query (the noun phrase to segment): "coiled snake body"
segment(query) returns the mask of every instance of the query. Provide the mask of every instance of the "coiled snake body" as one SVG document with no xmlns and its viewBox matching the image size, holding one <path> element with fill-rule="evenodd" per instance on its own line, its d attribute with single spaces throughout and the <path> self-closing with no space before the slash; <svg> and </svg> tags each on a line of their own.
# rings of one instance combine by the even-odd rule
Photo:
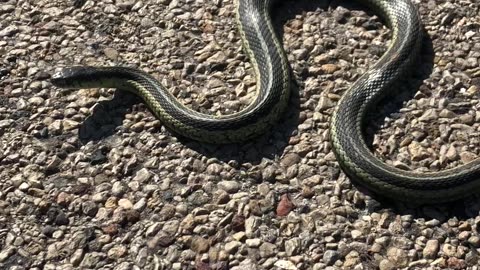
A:
<svg viewBox="0 0 480 270">
<path fill-rule="evenodd" d="M 392 30 L 392 40 L 387 51 L 376 64 L 360 77 L 342 97 L 336 108 L 331 122 L 330 137 L 334 152 L 341 167 L 351 179 L 382 195 L 395 199 L 429 203 L 455 200 L 480 189 L 480 160 L 452 169 L 439 172 L 421 173 L 401 170 L 388 165 L 375 157 L 366 145 L 363 133 L 363 123 L 366 112 L 373 107 L 378 99 L 388 92 L 392 83 L 400 78 L 411 67 L 420 49 L 422 36 L 419 15 L 414 5 L 408 0 L 360 0 L 383 17 Z M 200 141 L 212 143 L 228 143 L 244 141 L 264 133 L 272 127 L 287 107 L 290 91 L 290 77 L 288 64 L 281 43 L 274 32 L 270 17 L 271 6 L 274 0 L 237 0 L 236 11 L 239 28 L 244 47 L 254 67 L 257 79 L 257 95 L 250 105 L 240 112 L 223 116 L 214 116 L 193 111 L 178 101 L 153 77 L 137 69 L 121 67 L 73 67 L 65 68 L 52 76 L 53 85 L 64 88 L 86 88 L 103 87 L 116 88 L 131 91 L 141 96 L 164 125 L 178 134 Z"/>
</svg>

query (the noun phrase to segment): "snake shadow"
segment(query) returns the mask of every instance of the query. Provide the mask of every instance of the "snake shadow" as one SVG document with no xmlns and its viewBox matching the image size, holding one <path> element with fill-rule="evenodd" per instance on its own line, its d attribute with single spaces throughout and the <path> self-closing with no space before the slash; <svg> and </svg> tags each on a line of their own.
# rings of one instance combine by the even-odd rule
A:
<svg viewBox="0 0 480 270">
<path fill-rule="evenodd" d="M 302 93 L 304 86 L 304 82 L 308 74 L 305 72 L 293 70 L 289 64 L 291 79 L 291 96 L 285 113 L 271 131 L 257 138 L 245 143 L 225 145 L 208 145 L 190 140 L 186 139 L 182 141 L 185 145 L 207 157 L 214 157 L 225 162 L 234 160 L 240 163 L 250 163 L 257 166 L 264 158 L 274 159 L 280 156 L 284 153 L 284 149 L 288 146 L 290 137 L 298 134 L 298 127 L 301 122 L 300 118 L 302 97 Z M 276 34 L 280 41 L 282 41 L 285 33 L 284 25 L 289 21 L 294 19 L 303 13 L 320 9 L 325 11 L 331 4 L 333 0 L 322 0 L 318 1 L 304 0 L 278 1 L 273 8 L 272 15 L 272 23 Z"/>
<path fill-rule="evenodd" d="M 142 101 L 140 97 L 125 91 L 115 91 L 111 100 L 103 100 L 95 104 L 90 115 L 79 125 L 78 135 L 79 139 L 82 144 L 86 144 L 91 141 L 98 141 L 109 137 L 125 128 L 122 125 L 126 115 L 134 110 L 138 110 L 138 106 L 142 106 Z"/>
<path fill-rule="evenodd" d="M 423 87 L 423 82 L 431 76 L 434 66 L 435 51 L 432 40 L 424 28 L 423 35 L 422 50 L 418 57 L 416 64 L 408 76 L 405 76 L 404 79 L 392 85 L 393 93 L 387 95 L 378 101 L 376 108 L 372 110 L 366 117 L 366 126 L 364 131 L 366 143 L 373 152 L 374 150 L 374 137 L 380 130 L 384 126 L 386 118 L 397 119 L 400 115 L 400 111 L 408 101 L 414 99 L 415 95 L 420 92 L 428 96 L 431 92 L 427 87 Z M 358 183 L 351 181 L 354 186 L 361 192 L 370 196 L 375 199 L 375 203 L 366 206 L 366 211 L 385 211 L 390 209 L 396 213 L 403 215 L 411 215 L 416 218 L 423 218 L 427 220 L 436 219 L 442 222 L 452 217 L 462 220 L 477 216 L 480 211 L 480 198 L 474 195 L 469 197 L 448 203 L 421 205 L 414 202 L 404 203 L 384 197 L 380 194 L 375 194 Z M 311 0 L 297 0 L 289 12 L 292 14 L 301 14 L 301 12 L 314 11 L 319 8 L 324 10 L 327 8 L 334 9 L 340 6 L 348 10 L 361 10 L 365 12 L 370 16 L 378 15 L 369 8 L 355 1 L 329 0 L 309 1 Z"/>
<path fill-rule="evenodd" d="M 282 153 L 284 148 L 288 145 L 289 138 L 292 134 L 296 134 L 296 128 L 298 125 L 300 101 L 298 93 L 299 86 L 293 81 L 291 84 L 291 95 L 286 112 L 282 115 L 280 119 L 270 131 L 256 138 L 244 143 L 218 145 L 198 142 L 184 137 L 169 130 L 165 130 L 178 140 L 181 144 L 207 157 L 213 157 L 226 162 L 234 160 L 240 163 L 248 162 L 252 164 L 257 164 L 261 162 L 263 158 L 268 158 L 273 159 Z M 123 91 L 115 91 L 114 95 L 112 99 L 98 102 L 94 107 L 91 115 L 80 124 L 78 134 L 79 139 L 82 144 L 103 140 L 125 129 L 123 122 L 127 113 L 134 111 L 142 111 L 146 109 L 150 111 L 150 109 L 144 105 L 141 98 L 133 94 Z"/>
<path fill-rule="evenodd" d="M 291 136 L 296 135 L 299 122 L 302 82 L 305 74 L 295 74 L 291 69 L 292 79 L 292 88 L 291 97 L 287 110 L 271 131 L 251 141 L 240 144 L 216 145 L 201 143 L 172 134 L 184 145 L 207 157 L 213 157 L 226 162 L 234 160 L 241 164 L 247 162 L 258 165 L 265 158 L 273 159 L 282 154 Z M 390 95 L 379 101 L 375 113 L 370 114 L 367 118 L 368 125 L 365 130 L 366 143 L 372 150 L 374 135 L 381 129 L 386 117 L 395 118 L 408 100 L 412 100 L 418 91 L 429 91 L 422 88 L 423 82 L 432 73 L 435 54 L 432 41 L 428 34 L 424 31 L 423 47 L 416 67 L 410 76 L 406 76 L 404 80 L 392 86 L 397 91 L 394 99 Z M 145 106 L 140 98 L 132 94 L 122 91 L 116 91 L 112 100 L 107 100 L 99 102 L 93 111 L 92 115 L 80 125 L 79 136 L 82 143 L 100 140 L 122 130 L 122 122 L 126 114 L 140 106 Z M 460 219 L 465 219 L 476 215 L 480 210 L 480 199 L 474 198 L 469 198 L 446 204 L 420 206 L 413 204 L 398 203 L 371 192 L 354 182 L 355 187 L 364 193 L 372 196 L 379 203 L 367 207 L 369 211 L 380 211 L 391 209 L 399 214 L 407 214 L 415 217 L 429 219 L 435 218 L 441 221 L 454 216 Z M 318 1 L 304 0 L 280 2 L 274 12 L 275 16 L 273 20 L 275 30 L 281 41 L 284 34 L 283 26 L 286 22 L 305 12 L 342 6 L 350 10 L 364 10 L 370 15 L 376 14 L 353 1 L 323 0 Z"/>
<path fill-rule="evenodd" d="M 412 100 L 419 91 L 428 96 L 430 89 L 423 87 L 423 82 L 431 76 L 433 70 L 435 54 L 432 39 L 424 29 L 423 32 L 423 39 L 421 52 L 418 57 L 415 68 L 412 68 L 411 73 L 402 80 L 391 86 L 395 94 L 390 94 L 379 100 L 375 110 L 371 110 L 366 119 L 367 124 L 364 132 L 367 145 L 374 151 L 374 136 L 378 133 L 385 123 L 386 117 L 394 119 L 400 116 L 400 111 L 404 106 L 407 101 Z M 374 194 L 367 189 L 355 182 L 351 181 L 354 186 L 362 192 L 374 198 L 377 203 L 367 207 L 369 211 L 383 211 L 390 209 L 399 214 L 412 215 L 418 218 L 423 218 L 427 220 L 434 219 L 443 221 L 451 217 L 456 217 L 459 219 L 465 219 L 476 216 L 480 210 L 480 198 L 471 197 L 447 203 L 432 205 L 421 205 L 413 203 L 406 203 L 400 202 L 384 197 L 380 194 Z M 314 11 L 318 9 L 334 9 L 339 6 L 341 6 L 348 10 L 361 10 L 365 12 L 370 16 L 377 15 L 374 11 L 355 1 L 327 0 L 314 1 L 308 0 L 299 0 L 294 2 L 289 1 L 280 3 L 278 8 L 280 12 L 273 14 L 278 14 L 280 18 L 276 21 L 277 32 L 283 35 L 283 28 L 281 27 L 287 20 L 294 19 L 297 14 L 302 14 L 302 12 Z M 298 81 L 303 81 L 305 78 L 300 77 Z M 394 99 L 391 95 L 395 95 Z"/>
<path fill-rule="evenodd" d="M 297 128 L 300 123 L 300 114 L 301 92 L 306 74 L 297 74 L 289 67 L 291 75 L 291 96 L 285 113 L 269 132 L 247 142 L 235 144 L 220 145 L 200 143 L 170 132 L 177 139 L 185 146 L 207 157 L 213 157 L 222 161 L 227 162 L 234 160 L 239 163 L 249 163 L 257 166 L 264 158 L 273 159 L 282 155 L 289 142 L 290 137 L 297 134 Z M 125 115 L 134 110 L 136 106 L 145 106 L 139 97 L 125 91 L 115 91 L 113 99 L 101 101 L 96 104 L 92 114 L 81 123 L 78 135 L 81 143 L 85 144 L 91 141 L 98 141 L 109 137 L 123 129 L 122 124 Z M 318 9 L 325 9 L 329 7 L 331 0 L 317 1 L 302 0 L 296 1 L 279 2 L 274 8 L 273 25 L 278 38 L 282 41 L 284 34 L 284 24 L 303 12 L 314 11 Z"/>
<path fill-rule="evenodd" d="M 182 141 L 185 145 L 207 157 L 213 157 L 225 162 L 234 160 L 240 163 L 250 163 L 257 166 L 264 158 L 274 159 L 280 156 L 284 153 L 284 149 L 288 146 L 290 137 L 298 134 L 297 128 L 301 124 L 300 119 L 302 96 L 301 94 L 303 90 L 305 80 L 308 75 L 306 69 L 294 70 L 289 66 L 291 77 L 291 96 L 285 113 L 271 131 L 257 138 L 245 143 L 224 145 L 208 145 L 190 140 L 186 139 Z M 318 1 L 304 0 L 279 1 L 274 5 L 272 13 L 272 22 L 276 35 L 282 43 L 285 32 L 284 25 L 289 21 L 294 19 L 303 13 L 320 9 L 325 11 L 335 0 L 322 0 Z"/>
<path fill-rule="evenodd" d="M 303 81 L 302 77 L 296 75 L 289 66 L 291 77 L 291 94 L 288 105 L 286 110 L 279 120 L 270 131 L 258 137 L 246 142 L 240 143 L 220 145 L 203 143 L 186 138 L 167 130 L 173 136 L 182 144 L 204 156 L 211 158 L 212 157 L 222 161 L 227 162 L 234 160 L 240 164 L 247 163 L 254 165 L 261 163 L 264 158 L 274 159 L 282 154 L 286 146 L 288 146 L 290 137 L 297 134 L 297 128 L 300 123 L 299 121 L 301 97 L 300 96 L 303 86 L 299 81 Z M 98 141 L 113 135 L 123 129 L 122 124 L 126 114 L 132 111 L 132 107 L 139 106 L 146 107 L 138 96 L 120 90 L 115 92 L 112 100 L 105 100 L 97 103 L 91 115 L 80 125 L 79 134 L 80 141 L 85 144 L 91 141 Z M 312 4 L 312 1 L 301 1 L 303 9 L 284 9 L 283 5 L 278 6 L 279 11 L 276 15 L 273 21 L 276 33 L 281 41 L 284 34 L 283 29 L 283 25 L 302 11 L 313 10 L 319 7 L 319 3 Z"/>
<path fill-rule="evenodd" d="M 435 54 L 433 43 L 429 35 L 424 31 L 424 35 L 421 52 L 418 58 L 416 67 L 412 70 L 411 74 L 392 86 L 393 92 L 397 96 L 388 95 L 380 100 L 374 110 L 367 114 L 366 121 L 367 124 L 364 132 L 367 145 L 374 151 L 374 136 L 383 128 L 386 118 L 397 119 L 401 116 L 400 111 L 404 106 L 407 101 L 414 99 L 415 95 L 420 94 L 428 96 L 431 94 L 429 89 L 423 86 L 424 80 L 428 79 L 433 71 Z M 447 203 L 443 203 L 423 205 L 412 202 L 401 202 L 384 197 L 379 194 L 374 194 L 356 182 L 352 181 L 353 185 L 362 192 L 374 198 L 379 204 L 375 206 L 375 211 L 390 209 L 401 215 L 411 215 L 417 218 L 423 218 L 427 220 L 436 219 L 442 222 L 452 217 L 462 220 L 477 216 L 480 210 L 480 198 L 473 196 Z"/>
</svg>

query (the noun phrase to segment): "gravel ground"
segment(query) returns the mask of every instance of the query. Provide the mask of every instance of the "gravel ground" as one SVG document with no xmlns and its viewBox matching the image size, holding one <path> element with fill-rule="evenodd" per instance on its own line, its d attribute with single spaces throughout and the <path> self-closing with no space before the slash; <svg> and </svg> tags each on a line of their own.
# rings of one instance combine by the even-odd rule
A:
<svg viewBox="0 0 480 270">
<path fill-rule="evenodd" d="M 271 133 L 247 144 L 228 146 L 203 145 L 171 135 L 136 96 L 107 89 L 96 89 L 62 93 L 48 82 L 49 75 L 58 67 L 75 64 L 108 65 L 122 64 L 139 67 L 160 79 L 177 97 L 196 110 L 218 114 L 232 113 L 244 107 L 254 94 L 255 84 L 252 68 L 242 50 L 235 24 L 233 0 L 123 0 L 87 1 L 77 9 L 67 0 L 0 0 L 0 269 L 399 269 L 478 269 L 480 246 L 480 200 L 477 196 L 446 205 L 417 206 L 390 202 L 353 185 L 339 169 L 328 140 L 329 119 L 339 96 L 386 51 L 391 34 L 378 17 L 351 1 L 283 1 L 275 11 L 275 24 L 288 55 L 296 84 L 289 112 Z M 419 66 L 410 78 L 397 87 L 400 92 L 382 103 L 368 121 L 367 136 L 376 156 L 395 166 L 412 170 L 433 171 L 456 166 L 476 158 L 480 148 L 480 67 L 480 3 L 476 0 L 417 0 L 427 34 Z"/>
</svg>

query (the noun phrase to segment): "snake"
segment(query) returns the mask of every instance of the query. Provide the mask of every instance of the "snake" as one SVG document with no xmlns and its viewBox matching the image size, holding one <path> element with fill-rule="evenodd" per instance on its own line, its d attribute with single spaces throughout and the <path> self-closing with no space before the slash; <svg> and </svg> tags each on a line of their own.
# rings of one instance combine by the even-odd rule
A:
<svg viewBox="0 0 480 270">
<path fill-rule="evenodd" d="M 391 30 L 392 38 L 385 52 L 378 61 L 356 80 L 342 96 L 338 102 L 331 117 L 329 137 L 332 148 L 340 167 L 352 181 L 383 197 L 403 201 L 428 204 L 457 200 L 480 190 L 480 160 L 475 160 L 469 163 L 450 169 L 436 172 L 419 172 L 399 169 L 384 162 L 373 154 L 366 142 L 364 129 L 366 114 L 374 109 L 379 100 L 392 93 L 392 84 L 402 79 L 412 68 L 420 53 L 423 36 L 423 29 L 418 9 L 410 0 L 356 0 L 377 13 Z M 92 88 L 115 88 L 131 92 L 141 97 L 164 126 L 175 134 L 205 143 L 223 144 L 244 142 L 267 132 L 277 123 L 289 105 L 291 82 L 291 73 L 285 51 L 274 29 L 272 21 L 272 11 L 275 0 L 235 0 L 235 9 L 236 19 L 244 50 L 252 65 L 257 80 L 255 96 L 249 105 L 238 112 L 225 115 L 206 114 L 193 110 L 179 101 L 156 78 L 137 68 L 118 66 L 77 66 L 65 67 L 51 76 L 52 84 L 57 87 L 69 89 Z"/>
</svg>

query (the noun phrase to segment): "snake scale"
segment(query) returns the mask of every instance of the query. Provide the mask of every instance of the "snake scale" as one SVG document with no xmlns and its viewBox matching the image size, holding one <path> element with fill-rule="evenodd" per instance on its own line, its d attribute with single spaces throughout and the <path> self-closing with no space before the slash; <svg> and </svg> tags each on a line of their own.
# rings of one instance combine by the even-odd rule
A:
<svg viewBox="0 0 480 270">
<path fill-rule="evenodd" d="M 365 115 L 376 104 L 379 99 L 389 92 L 389 87 L 411 68 L 420 50 L 422 37 L 422 29 L 418 12 L 411 0 L 359 0 L 381 16 L 392 30 L 392 40 L 386 52 L 379 61 L 357 80 L 344 94 L 337 105 L 331 120 L 330 138 L 336 158 L 344 172 L 355 182 L 381 195 L 395 199 L 412 201 L 420 203 L 434 203 L 454 200 L 480 190 L 480 160 L 475 160 L 470 163 L 451 169 L 438 172 L 422 173 L 402 170 L 386 164 L 373 155 L 366 143 L 363 130 Z M 242 111 L 229 115 L 217 116 L 200 113 L 190 109 L 181 103 L 153 77 L 138 69 L 123 67 L 91 67 L 85 66 L 67 67 L 52 76 L 52 83 L 59 88 L 96 88 L 101 87 L 116 88 L 133 92 L 140 96 L 166 127 L 178 134 L 199 141 L 211 143 L 231 143 L 245 141 L 268 131 L 275 124 L 287 107 L 290 94 L 290 75 L 289 68 L 283 47 L 273 28 L 271 20 L 271 10 L 274 0 L 236 0 L 236 16 L 244 48 L 252 62 L 257 80 L 257 90 L 255 99 Z"/>
</svg>

